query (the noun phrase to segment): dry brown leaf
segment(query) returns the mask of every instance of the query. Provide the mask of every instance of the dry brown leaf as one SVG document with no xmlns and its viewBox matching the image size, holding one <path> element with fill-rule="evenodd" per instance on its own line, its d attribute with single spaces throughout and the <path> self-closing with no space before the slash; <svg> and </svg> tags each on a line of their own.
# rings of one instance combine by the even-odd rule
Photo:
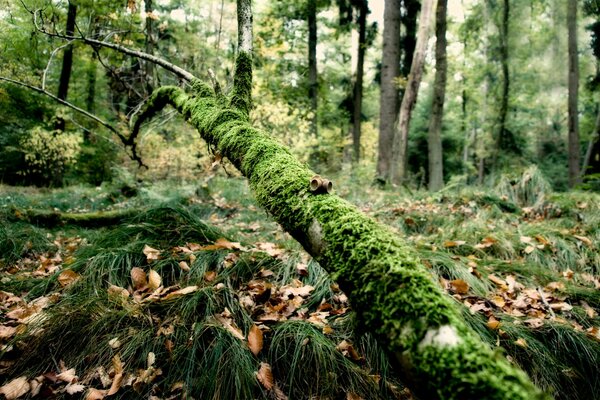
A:
<svg viewBox="0 0 600 400">
<path fill-rule="evenodd" d="M 133 267 L 130 272 L 134 290 L 139 290 L 147 285 L 147 278 L 146 274 L 144 270 L 138 267 Z"/>
<path fill-rule="evenodd" d="M 114 339 L 109 340 L 108 344 L 112 349 L 116 349 L 120 347 L 121 345 L 121 343 L 117 337 L 113 338 Z"/>
<path fill-rule="evenodd" d="M 256 372 L 256 376 L 258 380 L 266 390 L 272 390 L 274 386 L 274 381 L 272 372 L 271 367 L 268 363 L 260 362 L 260 367 L 258 372 Z"/>
<path fill-rule="evenodd" d="M 500 308 L 504 307 L 506 303 L 506 301 L 502 296 L 498 295 L 495 295 L 491 297 L 490 300 L 493 304 Z"/>
<path fill-rule="evenodd" d="M 444 247 L 448 248 L 457 247 L 465 244 L 466 242 L 461 240 L 457 240 L 455 241 L 446 241 L 443 243 Z"/>
<path fill-rule="evenodd" d="M 250 329 L 248 336 L 248 345 L 252 353 L 256 356 L 259 354 L 263 347 L 263 334 L 261 330 L 257 326 L 253 324 Z"/>
<path fill-rule="evenodd" d="M 2 325 L 0 325 L 0 339 L 8 339 L 15 335 L 17 332 L 17 327 L 8 326 Z"/>
<path fill-rule="evenodd" d="M 56 379 L 68 383 L 73 383 L 77 381 L 78 377 L 75 372 L 75 368 L 71 368 L 63 371 L 60 373 L 56 375 Z"/>
<path fill-rule="evenodd" d="M 459 294 L 467 294 L 469 289 L 469 287 L 468 283 L 461 279 L 457 279 L 455 280 L 449 281 L 450 289 L 453 292 Z"/>
<path fill-rule="evenodd" d="M 501 323 L 493 316 L 490 316 L 487 323 L 487 326 L 489 329 L 496 330 L 500 327 Z"/>
<path fill-rule="evenodd" d="M 206 271 L 204 275 L 204 279 L 208 282 L 212 282 L 216 279 L 217 275 L 217 272 L 215 271 Z"/>
<path fill-rule="evenodd" d="M 558 303 L 554 303 L 550 304 L 551 309 L 555 310 L 564 311 L 569 311 L 573 309 L 573 307 L 569 304 L 565 302 L 560 302 Z"/>
<path fill-rule="evenodd" d="M 147 261 L 154 261 L 159 259 L 160 257 L 160 250 L 151 247 L 147 245 L 145 245 L 142 251 L 142 252 L 146 255 Z"/>
<path fill-rule="evenodd" d="M 81 384 L 67 384 L 65 388 L 66 392 L 71 395 L 82 392 L 85 390 L 85 386 Z"/>
<path fill-rule="evenodd" d="M 231 242 L 224 238 L 219 238 L 211 245 L 199 246 L 197 250 L 219 250 L 223 249 L 236 250 L 246 250 L 239 242 Z"/>
<path fill-rule="evenodd" d="M 118 392 L 122 384 L 123 380 L 123 374 L 121 373 L 116 373 L 113 379 L 112 384 L 106 396 L 110 396 Z"/>
<path fill-rule="evenodd" d="M 521 338 L 518 338 L 514 343 L 519 346 L 525 348 L 527 347 L 527 343 L 525 339 Z"/>
<path fill-rule="evenodd" d="M 187 286 L 189 287 L 182 288 L 169 293 L 162 298 L 162 300 L 167 300 L 172 298 L 189 294 L 199 290 L 199 286 Z"/>
<path fill-rule="evenodd" d="M 528 236 L 521 236 L 520 239 L 521 242 L 526 244 L 530 244 L 532 242 L 533 238 Z"/>
<path fill-rule="evenodd" d="M 215 317 L 217 321 L 221 323 L 226 329 L 228 331 L 235 337 L 243 341 L 245 338 L 241 330 L 235 323 L 232 319 L 225 317 L 222 315 L 216 315 Z"/>
<path fill-rule="evenodd" d="M 179 266 L 183 271 L 188 272 L 190 271 L 190 267 L 186 261 L 180 261 L 179 264 Z"/>
<path fill-rule="evenodd" d="M 591 307 L 587 302 L 583 301 L 581 301 L 581 304 L 584 309 L 586 312 L 586 313 L 589 318 L 595 318 L 597 315 L 597 313 L 594 308 Z"/>
<path fill-rule="evenodd" d="M 93 388 L 90 388 L 87 393 L 85 399 L 86 400 L 103 400 L 106 395 L 107 391 L 105 390 L 101 390 Z"/>
<path fill-rule="evenodd" d="M 525 253 L 527 254 L 531 254 L 535 249 L 535 247 L 531 245 L 528 245 L 524 250 Z"/>
<path fill-rule="evenodd" d="M 498 277 L 493 274 L 489 274 L 491 275 L 488 275 L 488 279 L 501 288 L 506 290 L 508 289 L 508 285 L 507 282 L 502 279 Z"/>
<path fill-rule="evenodd" d="M 296 270 L 299 275 L 304 276 L 308 276 L 308 266 L 306 263 L 300 262 L 296 265 Z"/>
<path fill-rule="evenodd" d="M 74 271 L 70 269 L 66 269 L 60 273 L 57 279 L 60 285 L 63 287 L 69 286 L 80 278 L 80 274 L 79 274 Z"/>
<path fill-rule="evenodd" d="M 3 394 L 7 400 L 11 400 L 16 399 L 28 393 L 30 389 L 30 385 L 26 376 L 22 376 L 12 380 L 6 384 L 0 387 L 0 394 Z"/>
<path fill-rule="evenodd" d="M 151 290 L 155 290 L 159 288 L 162 284 L 162 279 L 160 275 L 156 271 L 151 269 L 148 274 L 148 286 Z"/>
<path fill-rule="evenodd" d="M 563 271 L 562 274 L 565 279 L 570 280 L 572 279 L 574 275 L 574 271 L 573 271 L 569 268 L 566 269 L 568 270 Z"/>
<path fill-rule="evenodd" d="M 589 247 L 593 247 L 593 242 L 588 238 L 584 236 L 577 235 L 573 235 L 573 237 L 577 238 L 579 240 Z"/>
<path fill-rule="evenodd" d="M 364 400 L 363 397 L 362 397 L 355 393 L 351 392 L 347 392 L 346 395 L 346 400 Z"/>
</svg>

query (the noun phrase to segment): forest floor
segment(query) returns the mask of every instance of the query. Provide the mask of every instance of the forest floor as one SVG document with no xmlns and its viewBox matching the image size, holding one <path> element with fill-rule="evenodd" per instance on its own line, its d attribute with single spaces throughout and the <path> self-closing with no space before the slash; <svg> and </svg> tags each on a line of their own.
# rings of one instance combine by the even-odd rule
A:
<svg viewBox="0 0 600 400">
<path fill-rule="evenodd" d="M 47 190 L 0 186 L 0 392 L 6 399 L 27 398 L 202 398 L 349 399 L 412 398 L 372 336 L 354 330 L 353 314 L 347 298 L 331 278 L 254 201 L 245 181 L 237 178 L 214 177 L 208 185 L 158 183 L 136 187 L 75 187 Z M 408 240 L 439 283 L 460 306 L 466 319 L 487 343 L 528 372 L 534 382 L 558 399 L 599 399 L 600 393 L 600 196 L 582 192 L 554 194 L 533 184 L 529 176 L 517 181 L 504 183 L 491 192 L 458 186 L 433 195 L 423 192 L 405 194 L 357 185 L 341 185 L 337 192 Z"/>
</svg>

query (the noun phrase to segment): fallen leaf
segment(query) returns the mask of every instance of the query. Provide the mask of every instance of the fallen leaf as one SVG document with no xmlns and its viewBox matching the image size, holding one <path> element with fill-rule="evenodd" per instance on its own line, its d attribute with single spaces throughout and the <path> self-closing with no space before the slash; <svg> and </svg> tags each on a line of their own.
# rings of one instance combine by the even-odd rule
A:
<svg viewBox="0 0 600 400">
<path fill-rule="evenodd" d="M 7 400 L 16 399 L 26 394 L 30 389 L 30 385 L 26 376 L 22 376 L 12 380 L 6 384 L 0 387 L 0 394 L 3 394 Z"/>
<path fill-rule="evenodd" d="M 212 282 L 216 279 L 217 275 L 217 272 L 215 271 L 208 271 L 204 273 L 204 279 L 208 282 Z"/>
<path fill-rule="evenodd" d="M 160 275 L 154 270 L 150 270 L 148 274 L 148 286 L 151 290 L 155 290 L 159 288 L 162 284 L 162 279 Z"/>
<path fill-rule="evenodd" d="M 304 276 L 308 276 L 308 265 L 305 263 L 301 262 L 296 265 L 296 270 L 299 275 Z"/>
<path fill-rule="evenodd" d="M 146 274 L 144 270 L 138 267 L 133 267 L 130 272 L 134 290 L 139 290 L 147 285 L 147 278 Z"/>
<path fill-rule="evenodd" d="M 521 338 L 518 338 L 514 343 L 519 346 L 525 348 L 527 347 L 527 343 L 525 339 Z"/>
<path fill-rule="evenodd" d="M 508 285 L 507 282 L 502 279 L 498 277 L 493 274 L 489 274 L 491 275 L 488 275 L 488 279 L 501 288 L 506 290 L 508 289 Z"/>
<path fill-rule="evenodd" d="M 190 271 L 190 267 L 186 261 L 180 261 L 179 264 L 179 266 L 183 271 L 188 272 Z"/>
<path fill-rule="evenodd" d="M 153 248 L 147 245 L 145 245 L 142 251 L 146 255 L 147 261 L 154 261 L 159 259 L 160 257 L 160 250 L 156 249 Z"/>
<path fill-rule="evenodd" d="M 77 381 L 78 377 L 75 372 L 75 368 L 71 368 L 71 369 L 66 370 L 56 375 L 56 379 L 68 383 L 73 383 Z"/>
<path fill-rule="evenodd" d="M 215 317 L 217 321 L 219 321 L 222 325 L 228 331 L 235 337 L 241 340 L 245 340 L 245 338 L 241 330 L 235 323 L 232 319 L 225 317 L 222 315 L 216 315 Z"/>
<path fill-rule="evenodd" d="M 121 343 L 118 338 L 112 338 L 108 343 L 109 347 L 113 348 L 111 349 L 116 349 L 120 347 L 121 345 Z"/>
<path fill-rule="evenodd" d="M 457 279 L 455 280 L 449 281 L 450 289 L 453 292 L 459 294 L 467 294 L 469 289 L 469 287 L 468 283 L 461 279 Z"/>
<path fill-rule="evenodd" d="M 272 372 L 271 367 L 268 363 L 262 362 L 261 361 L 259 371 L 255 373 L 258 380 L 266 390 L 272 390 L 274 386 L 274 381 Z"/>
<path fill-rule="evenodd" d="M 455 241 L 446 241 L 443 243 L 444 247 L 448 248 L 457 247 L 465 244 L 466 242 L 461 240 L 457 240 Z"/>
<path fill-rule="evenodd" d="M 487 323 L 487 326 L 489 329 L 496 330 L 500 327 L 501 324 L 494 316 L 490 316 Z"/>
<path fill-rule="evenodd" d="M 520 239 L 521 242 L 526 244 L 530 244 L 531 243 L 533 239 L 531 237 L 527 236 L 521 236 Z"/>
<path fill-rule="evenodd" d="M 593 247 L 593 242 L 588 238 L 584 236 L 577 235 L 573 235 L 573 237 L 577 238 L 579 240 L 589 247 Z"/>
<path fill-rule="evenodd" d="M 581 301 L 581 304 L 584 309 L 586 312 L 586 313 L 589 318 L 594 318 L 597 316 L 597 312 L 586 302 L 585 301 Z"/>
<path fill-rule="evenodd" d="M 17 327 L 8 326 L 2 325 L 0 325 L 0 339 L 8 339 L 15 335 L 17 331 Z"/>
<path fill-rule="evenodd" d="M 66 392 L 71 395 L 82 392 L 85 390 L 85 386 L 81 384 L 68 384 L 65 388 Z"/>
<path fill-rule="evenodd" d="M 103 400 L 106 395 L 107 391 L 105 390 L 93 389 L 95 388 L 90 388 L 87 393 L 85 399 L 86 400 Z"/>
<path fill-rule="evenodd" d="M 199 290 L 199 286 L 189 286 L 184 288 L 176 290 L 167 294 L 167 295 L 162 298 L 162 300 L 167 300 L 172 298 L 181 296 L 189 294 Z"/>
<path fill-rule="evenodd" d="M 80 278 L 79 274 L 70 269 L 66 269 L 60 273 L 57 279 L 60 285 L 63 287 L 69 286 Z"/>
<path fill-rule="evenodd" d="M 531 254 L 535 249 L 535 247 L 530 245 L 528 245 L 524 250 L 525 253 L 527 254 Z"/>
<path fill-rule="evenodd" d="M 248 344 L 251 351 L 256 357 L 259 354 L 263 347 L 263 334 L 261 330 L 255 325 L 253 323 L 248 334 Z"/>
</svg>

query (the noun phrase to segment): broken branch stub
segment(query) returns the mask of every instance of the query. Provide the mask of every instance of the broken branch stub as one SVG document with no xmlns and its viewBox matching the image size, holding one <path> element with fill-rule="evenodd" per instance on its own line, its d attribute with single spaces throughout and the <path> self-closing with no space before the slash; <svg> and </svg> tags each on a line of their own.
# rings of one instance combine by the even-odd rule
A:
<svg viewBox="0 0 600 400">
<path fill-rule="evenodd" d="M 327 179 L 323 178 L 318 175 L 316 175 L 311 178 L 310 183 L 310 191 L 316 194 L 323 193 L 331 193 L 333 186 L 332 182 Z"/>
</svg>

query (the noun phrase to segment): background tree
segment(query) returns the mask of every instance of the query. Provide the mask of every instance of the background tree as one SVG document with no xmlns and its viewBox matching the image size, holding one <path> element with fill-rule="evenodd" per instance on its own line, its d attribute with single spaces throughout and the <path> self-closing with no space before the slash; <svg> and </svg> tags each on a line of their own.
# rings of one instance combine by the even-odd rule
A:
<svg viewBox="0 0 600 400">
<path fill-rule="evenodd" d="M 429 163 L 429 190 L 434 191 L 438 191 L 444 186 L 443 165 L 443 155 L 441 133 L 447 76 L 446 41 L 446 28 L 447 0 L 438 0 L 436 11 L 436 48 L 435 52 L 436 66 L 436 70 L 433 91 L 433 98 L 431 110 L 431 121 L 429 126 L 428 147 L 429 151 L 428 155 Z"/>
</svg>

